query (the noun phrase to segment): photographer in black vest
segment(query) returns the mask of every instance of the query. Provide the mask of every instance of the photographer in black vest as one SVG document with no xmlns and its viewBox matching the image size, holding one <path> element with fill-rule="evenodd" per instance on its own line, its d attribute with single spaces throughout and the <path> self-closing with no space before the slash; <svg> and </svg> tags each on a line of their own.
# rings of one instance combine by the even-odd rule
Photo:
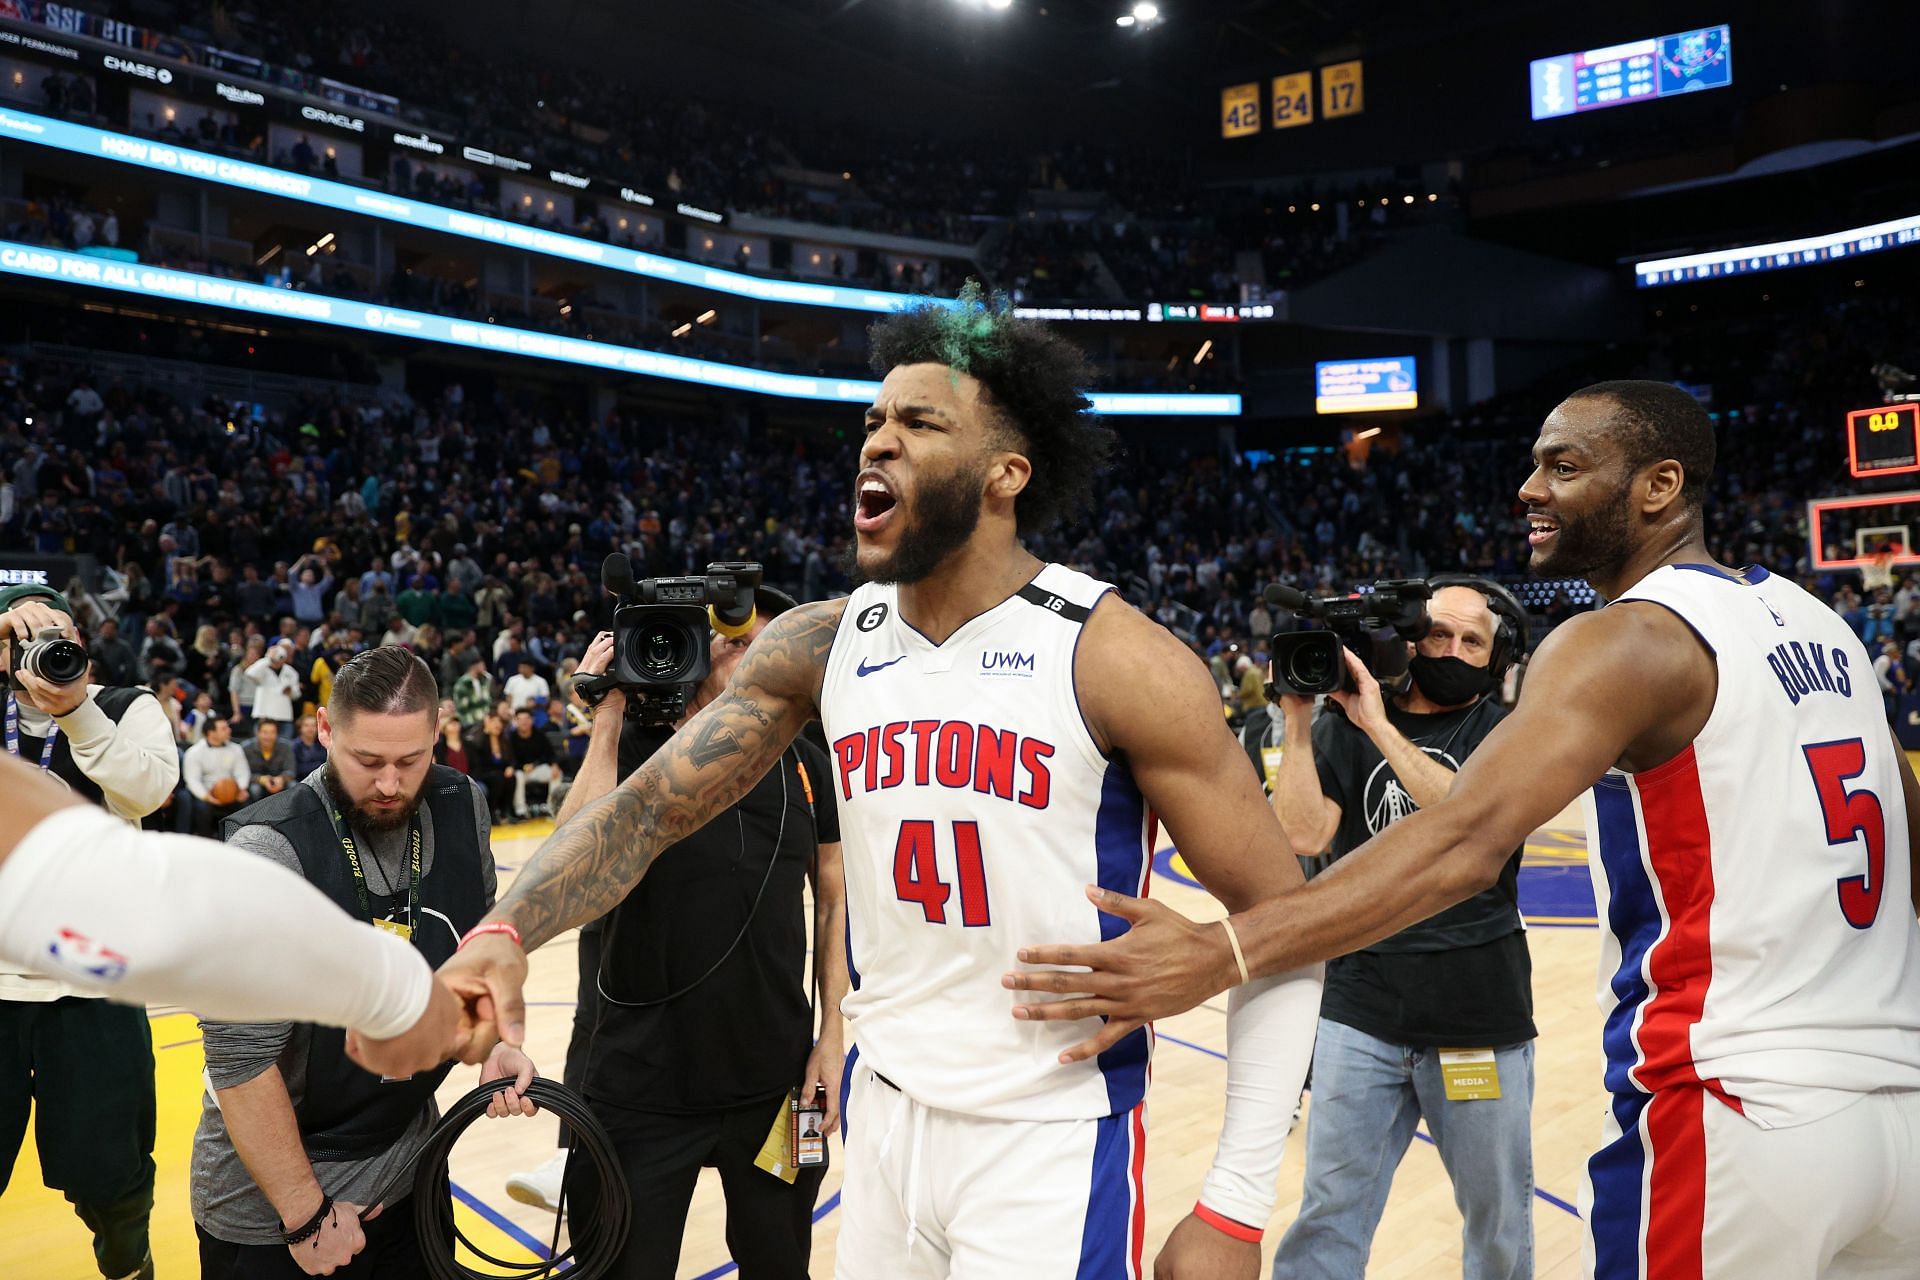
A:
<svg viewBox="0 0 1920 1280">
<path fill-rule="evenodd" d="M 807 1280 L 813 1211 L 826 1166 L 755 1166 L 774 1125 L 787 1123 L 789 1091 L 827 1090 L 821 1133 L 836 1127 L 845 1051 L 839 1005 L 848 983 L 840 838 L 828 757 L 803 734 L 740 801 L 661 854 L 648 878 L 602 921 L 581 930 L 580 999 L 566 1067 L 567 1082 L 586 1096 L 612 1139 L 626 1177 L 636 1219 L 609 1280 L 670 1280 L 677 1273 L 685 1222 L 702 1167 L 717 1169 L 726 1205 L 726 1242 L 743 1280 Z M 624 719 L 628 695 L 614 689 L 597 707 L 587 756 L 561 810 L 561 822 L 605 796 L 669 738 L 674 725 L 640 726 Z M 683 723 L 721 693 L 749 645 L 772 618 L 795 605 L 790 596 L 763 586 L 754 590 L 755 615 L 744 631 L 731 635 L 716 628 L 709 639 L 710 672 L 688 697 Z M 559 1190 L 559 1162 L 511 1179 L 512 1198 L 551 1207 Z M 596 676 L 612 663 L 612 638 L 603 632 L 581 661 L 580 674 Z M 589 1203 L 591 1179 L 575 1161 L 567 1203 Z M 809 973 L 805 892 L 811 882 L 815 949 Z M 809 989 L 810 979 L 821 1015 L 818 1041 Z"/>
<path fill-rule="evenodd" d="M 1534 1084 L 1530 958 L 1516 898 L 1522 849 L 1515 848 L 1495 886 L 1372 946 L 1329 962 L 1314 1054 L 1302 1205 L 1274 1255 L 1273 1280 L 1342 1280 L 1362 1274 L 1395 1170 L 1423 1116 L 1448 1171 L 1464 1221 L 1464 1274 L 1483 1280 L 1520 1280 L 1533 1275 L 1531 1106 Z M 1285 741 L 1274 772 L 1271 803 L 1297 853 L 1344 856 L 1386 827 L 1445 796 L 1462 761 L 1488 736 L 1502 716 L 1498 693 L 1506 668 L 1526 652 L 1525 610 L 1505 588 L 1478 578 L 1434 578 L 1427 634 L 1412 647 L 1405 687 L 1385 691 L 1354 653 L 1344 650 L 1353 691 L 1333 693 L 1317 720 L 1312 697 L 1281 697 Z"/>
<path fill-rule="evenodd" d="M 248 1280 L 330 1273 L 345 1268 L 362 1280 L 425 1280 L 410 1207 L 368 1203 L 414 1155 L 439 1115 L 432 1096 L 452 1064 L 402 1080 L 377 1078 L 349 1061 L 340 1030 L 302 1024 L 225 1024 L 203 1023 L 209 1089 L 194 1147 L 190 1190 L 204 1280 Z M 428 666 L 405 649 L 387 647 L 362 653 L 341 668 L 318 724 L 328 761 L 303 782 L 245 808 L 223 823 L 227 842 L 278 862 L 320 888 L 343 912 L 406 938 L 436 967 L 492 904 L 496 886 L 485 795 L 465 776 L 432 763 L 438 693 Z M 533 1113 L 521 1093 L 535 1072 L 525 1055 L 501 1045 L 482 1067 L 481 1080 L 515 1075 L 516 1089 L 505 1096 L 513 1112 Z"/>
<path fill-rule="evenodd" d="M 74 994 L 71 988 L 48 976 L 0 971 L 0 1193 L 7 1188 L 32 1107 L 45 1183 L 64 1193 L 93 1234 L 96 1263 L 104 1277 L 151 1276 L 148 1231 L 154 1180 L 155 1101 L 151 1036 L 145 1010 Z M 13 664 L 35 641 L 79 641 L 67 600 L 50 588 L 29 585 L 0 589 L 0 682 L 5 684 L 5 749 L 85 799 L 134 825 L 164 804 L 179 780 L 179 759 L 166 713 L 149 689 L 91 684 L 84 652 L 39 650 L 16 671 Z"/>
</svg>

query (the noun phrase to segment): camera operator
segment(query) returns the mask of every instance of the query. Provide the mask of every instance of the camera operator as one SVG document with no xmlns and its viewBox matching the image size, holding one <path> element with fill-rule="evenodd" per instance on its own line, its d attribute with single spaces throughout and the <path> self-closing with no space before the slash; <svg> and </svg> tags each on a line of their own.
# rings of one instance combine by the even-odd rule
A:
<svg viewBox="0 0 1920 1280">
<path fill-rule="evenodd" d="M 802 736 L 736 805 L 663 853 L 650 876 L 595 930 L 582 931 L 581 999 L 567 1065 L 614 1141 L 628 1183 L 637 1222 L 611 1275 L 622 1280 L 671 1280 L 677 1269 L 687 1212 L 702 1166 L 717 1168 L 726 1200 L 726 1242 L 744 1280 L 806 1280 L 814 1206 L 826 1165 L 799 1168 L 791 1183 L 755 1163 L 772 1126 L 788 1123 L 790 1090 L 812 1100 L 817 1086 L 827 1092 L 822 1132 L 837 1124 L 845 1049 L 839 1006 L 847 986 L 844 903 L 837 811 L 825 752 Z M 793 600 L 760 586 L 750 630 L 730 637 L 716 628 L 709 642 L 711 666 L 675 725 L 641 726 L 623 720 L 630 692 L 609 691 L 596 711 L 588 754 L 561 813 L 562 821 L 608 794 L 694 713 L 719 695 L 754 637 Z M 814 891 L 814 984 L 822 1020 L 816 1045 L 807 989 L 804 891 L 810 880 Z M 607 671 L 613 656 L 613 637 L 603 632 L 580 664 L 584 676 Z M 570 1184 L 568 1200 L 579 1204 L 588 1188 Z M 555 1174 L 552 1168 L 514 1180 L 523 1184 Z M 571 1175 L 575 1185 L 592 1176 L 576 1164 Z"/>
<path fill-rule="evenodd" d="M 370 1203 L 418 1151 L 438 1116 L 433 1096 L 449 1065 L 401 1080 L 383 1079 L 350 1062 L 342 1030 L 287 1022 L 252 1024 L 202 1021 L 208 1085 L 194 1147 L 190 1194 L 204 1280 L 247 1280 L 329 1273 L 367 1255 L 353 1274 L 369 1280 L 417 1280 L 426 1275 L 410 1205 Z M 470 780 L 431 761 L 438 702 L 433 677 L 421 659 L 401 649 L 380 647 L 343 665 L 318 726 L 329 757 L 314 775 L 233 815 L 223 823 L 226 841 L 301 875 L 348 914 L 407 940 L 433 965 L 445 961 L 495 898 L 495 875 L 484 796 Z M 533 1114 L 523 1094 L 535 1071 L 523 1053 L 502 1045 L 482 1065 L 481 1081 L 513 1074 L 517 1083 L 488 1114 Z"/>
<path fill-rule="evenodd" d="M 1274 1280 L 1360 1276 L 1396 1169 L 1422 1115 L 1446 1165 L 1464 1221 L 1464 1273 L 1489 1280 L 1533 1275 L 1531 1108 L 1534 1079 L 1530 959 L 1516 899 L 1521 849 L 1515 849 L 1496 886 L 1367 949 L 1329 963 L 1314 1058 L 1302 1206 L 1275 1253 Z M 1414 646 L 1407 685 L 1387 698 L 1359 656 L 1342 648 L 1355 690 L 1328 694 L 1334 703 L 1315 721 L 1312 697 L 1283 695 L 1284 745 L 1274 772 L 1272 804 L 1297 852 L 1344 855 L 1390 824 L 1446 795 L 1458 766 L 1490 733 L 1503 714 L 1496 694 L 1505 669 L 1525 649 L 1525 611 L 1504 589 L 1479 579 L 1436 579 L 1428 611 L 1432 627 Z"/>
<path fill-rule="evenodd" d="M 145 1010 L 72 994 L 72 989 L 48 977 L 0 971 L 0 1193 L 7 1187 L 32 1107 L 45 1184 L 62 1191 L 93 1234 L 96 1262 L 105 1277 L 151 1275 L 148 1229 L 154 1179 L 155 1101 L 151 1036 Z M 134 825 L 166 803 L 180 776 L 171 722 L 148 689 L 90 684 L 85 665 L 74 680 L 57 684 L 30 669 L 13 669 L 24 648 L 49 633 L 77 641 L 71 610 L 64 596 L 45 587 L 21 586 L 0 590 L 0 669 L 6 684 L 6 751 L 63 783 L 69 790 Z"/>
</svg>

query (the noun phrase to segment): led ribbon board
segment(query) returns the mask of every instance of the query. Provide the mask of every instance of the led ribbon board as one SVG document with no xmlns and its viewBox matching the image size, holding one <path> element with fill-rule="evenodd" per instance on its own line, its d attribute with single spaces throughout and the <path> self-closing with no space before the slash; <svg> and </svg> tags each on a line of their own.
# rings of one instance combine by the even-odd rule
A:
<svg viewBox="0 0 1920 1280">
<path fill-rule="evenodd" d="M 1636 286 L 1647 287 L 1703 279 L 1778 270 L 1839 260 L 1920 243 L 1920 215 L 1810 237 L 1644 261 L 1635 264 Z"/>
<path fill-rule="evenodd" d="M 21 112 L 0 110 L 0 136 L 82 155 L 103 158 L 135 166 L 475 240 L 754 299 L 880 313 L 902 311 L 919 299 L 910 294 L 763 278 L 638 251 L 499 218 L 453 209 L 203 152 Z"/>
<path fill-rule="evenodd" d="M 878 382 L 792 375 L 364 303 L 163 268 L 132 265 L 60 250 L 0 241 L 0 274 L 108 290 L 151 299 L 178 301 L 489 352 L 524 356 L 638 375 L 812 401 L 870 404 L 880 386 Z M 1097 413 L 1114 416 L 1239 416 L 1242 398 L 1236 394 L 1089 393 Z"/>
</svg>

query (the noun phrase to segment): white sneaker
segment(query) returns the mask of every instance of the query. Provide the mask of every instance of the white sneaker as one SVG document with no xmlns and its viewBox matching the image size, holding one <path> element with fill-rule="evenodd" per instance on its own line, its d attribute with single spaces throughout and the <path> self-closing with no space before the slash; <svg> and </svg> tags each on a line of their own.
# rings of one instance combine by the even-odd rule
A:
<svg viewBox="0 0 1920 1280">
<path fill-rule="evenodd" d="M 558 1211 L 564 1175 L 569 1152 L 563 1149 L 535 1170 L 512 1175 L 505 1184 L 507 1193 L 513 1201 L 554 1212 Z"/>
</svg>

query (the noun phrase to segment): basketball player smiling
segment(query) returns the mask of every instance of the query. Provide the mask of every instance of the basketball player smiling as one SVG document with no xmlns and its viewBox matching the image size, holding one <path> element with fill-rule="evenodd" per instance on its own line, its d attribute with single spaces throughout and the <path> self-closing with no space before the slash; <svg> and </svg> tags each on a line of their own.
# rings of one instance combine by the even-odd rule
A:
<svg viewBox="0 0 1920 1280">
<path fill-rule="evenodd" d="M 1210 674 L 1182 644 L 1099 582 L 1031 555 L 1020 541 L 1084 504 L 1112 438 L 1090 420 L 1084 358 L 1066 342 L 969 288 L 953 308 L 931 305 L 877 323 L 871 348 L 884 382 L 870 409 L 853 494 L 857 590 L 850 599 L 802 606 L 774 621 L 742 661 L 728 689 L 622 786 L 553 835 L 490 915 L 532 948 L 611 909 L 643 875 L 654 856 L 744 793 L 809 719 L 821 718 L 834 751 L 844 836 L 853 991 L 844 1003 L 857 1043 L 848 1077 L 846 1178 L 835 1274 L 846 1280 L 958 1277 L 1139 1280 L 1144 1220 L 1142 1169 L 1149 1032 L 1137 1029 L 1096 1061 L 1068 1062 L 1064 1050 L 1099 1029 L 1098 1022 L 1016 1021 L 1001 977 L 1020 945 L 1063 933 L 1092 943 L 1126 927 L 1088 901 L 1089 880 L 1128 902 L 1145 890 L 1152 849 L 1150 811 L 1165 823 L 1200 881 L 1237 911 L 1302 882 L 1295 857 L 1224 722 Z M 1243 985 L 1230 998 L 1227 1120 L 1199 1205 L 1174 1231 L 1158 1259 L 1159 1276 L 1252 1280 L 1291 1112 L 1307 1065 L 1321 987 L 1317 963 Z M 440 972 L 514 1043 L 522 1037 L 525 954 L 505 930 L 478 937 Z M 1219 927 L 1207 946 L 1230 967 L 1235 944 Z"/>
<path fill-rule="evenodd" d="M 1920 785 L 1888 728 L 1862 640 L 1825 603 L 1762 567 L 1724 567 L 1708 553 L 1702 506 L 1715 455 L 1713 423 L 1688 393 L 1664 382 L 1601 382 L 1570 395 L 1543 422 L 1522 489 L 1535 572 L 1586 578 L 1611 605 L 1562 623 L 1539 649 L 1517 708 L 1464 764 L 1446 798 L 1390 827 L 1312 882 L 1240 918 L 1249 964 L 1258 973 L 1361 948 L 1490 885 L 1513 847 L 1585 792 L 1590 862 L 1605 936 L 1600 980 L 1608 1112 L 1582 1197 L 1587 1272 L 1598 1280 L 1728 1280 L 1915 1276 L 1920 1254 L 1920 927 Z M 1091 967 L 1065 984 L 1093 996 L 1031 1007 L 1037 1019 L 1105 1014 L 1109 1024 L 1071 1054 L 1094 1055 L 1140 1020 L 1188 1008 L 1220 989 L 1224 970 L 1202 944 L 1218 931 L 1143 902 L 1126 937 L 1105 944 L 1033 947 L 1030 962 Z M 1042 992 L 1060 987 L 1058 974 L 1018 973 L 1009 981 Z"/>
</svg>

